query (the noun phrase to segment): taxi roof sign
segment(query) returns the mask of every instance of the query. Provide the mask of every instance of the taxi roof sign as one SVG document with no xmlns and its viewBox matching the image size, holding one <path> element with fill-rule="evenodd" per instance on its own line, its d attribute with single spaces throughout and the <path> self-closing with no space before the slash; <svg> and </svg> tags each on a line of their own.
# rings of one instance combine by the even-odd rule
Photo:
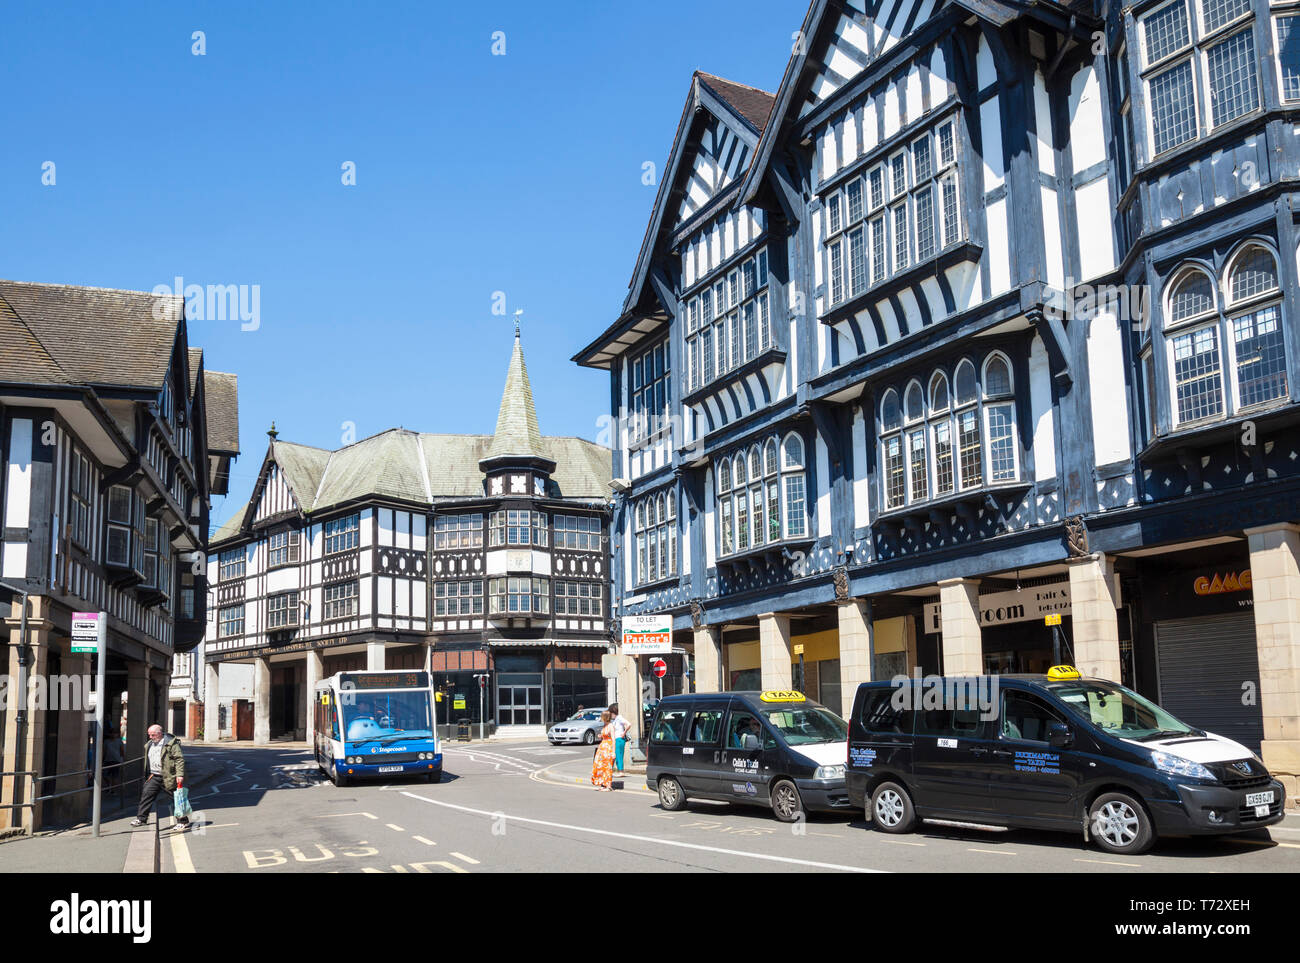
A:
<svg viewBox="0 0 1300 963">
<path fill-rule="evenodd" d="M 803 693 L 792 690 L 767 690 L 760 693 L 760 701 L 772 703 L 793 702 L 802 702 L 806 701 L 806 697 Z"/>
<path fill-rule="evenodd" d="M 1048 680 L 1070 680 L 1082 678 L 1077 669 L 1072 666 L 1063 665 L 1049 667 L 1047 674 Z"/>
</svg>

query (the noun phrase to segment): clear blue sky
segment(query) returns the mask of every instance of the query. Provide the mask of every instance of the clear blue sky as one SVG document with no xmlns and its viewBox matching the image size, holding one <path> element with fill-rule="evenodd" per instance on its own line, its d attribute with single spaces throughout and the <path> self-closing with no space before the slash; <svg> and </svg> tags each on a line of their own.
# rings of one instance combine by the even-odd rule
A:
<svg viewBox="0 0 1300 963">
<path fill-rule="evenodd" d="M 608 377 L 567 360 L 618 315 L 655 193 L 640 180 L 645 160 L 662 170 L 694 68 L 775 91 L 806 8 L 802 2 L 524 3 L 23 3 L 7 0 L 0 12 L 0 130 L 0 278 L 147 290 L 173 283 L 260 285 L 260 329 L 246 332 L 234 321 L 190 322 L 190 343 L 205 349 L 207 367 L 239 374 L 242 453 L 228 499 L 214 503 L 214 524 L 225 520 L 247 497 L 265 452 L 265 431 L 274 417 L 283 439 L 330 448 L 340 445 L 344 422 L 355 422 L 357 439 L 396 425 L 431 432 L 491 432 L 514 332 L 507 316 L 524 308 L 524 345 L 543 433 L 596 438 L 598 416 L 608 410 Z M 506 292 L 507 317 L 492 315 L 494 291 Z M 356 164 L 356 186 L 341 185 L 343 162 Z M 193 32 L 205 32 L 206 55 L 193 56 Z M 41 184 L 44 162 L 54 161 L 55 186 Z M 491 54 L 495 31 L 505 33 L 505 56 Z"/>
</svg>

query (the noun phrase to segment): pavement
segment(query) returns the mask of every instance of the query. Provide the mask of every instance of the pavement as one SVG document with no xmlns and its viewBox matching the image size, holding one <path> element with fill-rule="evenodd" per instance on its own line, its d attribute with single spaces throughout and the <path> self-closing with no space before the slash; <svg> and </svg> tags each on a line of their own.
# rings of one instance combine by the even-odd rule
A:
<svg viewBox="0 0 1300 963">
<path fill-rule="evenodd" d="M 105 793 L 101 819 L 101 836 L 94 838 L 90 821 L 50 826 L 29 836 L 12 836 L 0 841 L 0 873 L 45 873 L 56 872 L 97 873 L 154 872 L 155 853 L 164 872 L 170 860 L 170 847 L 158 844 L 170 834 L 172 819 L 166 803 L 156 807 L 155 814 L 161 814 L 161 833 L 156 826 L 158 816 L 146 827 L 132 828 L 130 824 L 139 801 L 138 791 L 132 790 L 120 800 L 117 792 Z M 222 775 L 223 767 L 213 759 L 212 750 L 205 746 L 186 745 L 184 749 L 187 786 L 194 795 Z M 221 743 L 222 750 L 235 744 Z"/>
</svg>

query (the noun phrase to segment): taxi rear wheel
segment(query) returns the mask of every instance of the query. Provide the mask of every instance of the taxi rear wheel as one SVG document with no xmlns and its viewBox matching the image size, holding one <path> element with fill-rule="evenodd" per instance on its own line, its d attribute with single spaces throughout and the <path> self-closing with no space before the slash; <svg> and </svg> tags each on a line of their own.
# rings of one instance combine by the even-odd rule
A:
<svg viewBox="0 0 1300 963">
<path fill-rule="evenodd" d="M 897 783 L 886 782 L 878 786 L 872 795 L 869 815 L 877 828 L 888 833 L 899 834 L 911 831 L 916 823 L 915 811 L 908 792 Z"/>
<path fill-rule="evenodd" d="M 1131 855 L 1141 853 L 1150 848 L 1155 838 L 1150 819 L 1143 805 L 1136 799 L 1124 793 L 1112 792 L 1103 794 L 1094 801 L 1089 811 L 1089 822 L 1091 834 L 1099 847 L 1110 853 Z"/>
<path fill-rule="evenodd" d="M 686 796 L 679 783 L 674 778 L 667 776 L 661 776 L 658 782 L 658 793 L 661 806 L 665 811 L 680 811 L 686 805 Z"/>
<path fill-rule="evenodd" d="M 793 782 L 787 779 L 781 779 L 774 784 L 771 791 L 771 801 L 773 812 L 778 820 L 784 822 L 795 822 L 803 817 L 803 809 L 801 797 L 797 788 Z"/>
</svg>

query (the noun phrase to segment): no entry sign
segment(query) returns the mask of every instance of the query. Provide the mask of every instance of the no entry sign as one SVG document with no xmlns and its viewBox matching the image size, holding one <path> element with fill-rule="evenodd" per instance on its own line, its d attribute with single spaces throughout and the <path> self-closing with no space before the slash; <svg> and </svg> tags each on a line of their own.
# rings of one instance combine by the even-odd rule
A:
<svg viewBox="0 0 1300 963">
<path fill-rule="evenodd" d="M 651 661 L 651 668 L 654 675 L 659 678 L 663 678 L 667 672 L 667 666 L 665 660 L 658 658 Z"/>
</svg>

